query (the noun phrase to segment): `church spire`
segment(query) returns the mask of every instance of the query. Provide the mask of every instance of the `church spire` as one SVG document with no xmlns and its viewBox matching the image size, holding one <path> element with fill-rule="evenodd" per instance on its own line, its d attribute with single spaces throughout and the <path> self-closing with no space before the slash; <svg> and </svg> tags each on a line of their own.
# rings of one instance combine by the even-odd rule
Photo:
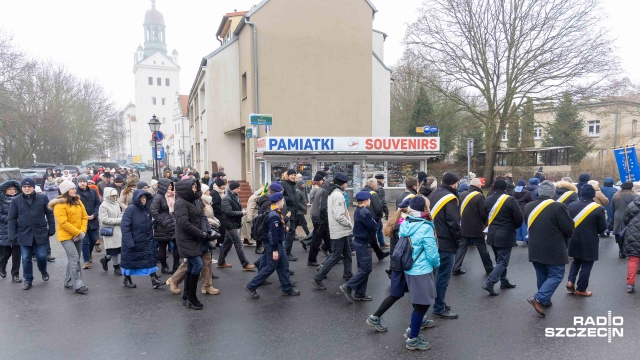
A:
<svg viewBox="0 0 640 360">
<path fill-rule="evenodd" d="M 156 52 L 159 52 L 166 56 L 167 54 L 166 45 L 165 24 L 163 15 L 156 8 L 156 0 L 151 0 L 152 8 L 145 13 L 145 19 L 143 24 L 145 37 L 144 52 L 145 58 Z"/>
</svg>

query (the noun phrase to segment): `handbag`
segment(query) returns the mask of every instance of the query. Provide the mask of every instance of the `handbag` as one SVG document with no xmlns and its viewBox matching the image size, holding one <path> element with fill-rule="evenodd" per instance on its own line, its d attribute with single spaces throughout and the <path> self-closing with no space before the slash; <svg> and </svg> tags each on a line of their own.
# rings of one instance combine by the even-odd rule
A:
<svg viewBox="0 0 640 360">
<path fill-rule="evenodd" d="M 100 235 L 103 236 L 113 236 L 114 228 L 112 227 L 101 227 L 100 230 Z"/>
</svg>

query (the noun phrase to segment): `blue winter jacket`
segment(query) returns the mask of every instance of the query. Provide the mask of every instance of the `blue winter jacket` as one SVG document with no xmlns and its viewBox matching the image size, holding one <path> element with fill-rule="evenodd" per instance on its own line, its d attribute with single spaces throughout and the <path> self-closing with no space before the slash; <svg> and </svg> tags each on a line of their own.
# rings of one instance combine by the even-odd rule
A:
<svg viewBox="0 0 640 360">
<path fill-rule="evenodd" d="M 607 215 L 607 219 L 613 219 L 612 199 L 615 194 L 618 190 L 614 188 L 612 184 L 607 184 L 606 180 L 605 183 L 602 187 L 600 187 L 601 192 L 606 196 L 609 201 L 607 205 L 605 206 L 605 210 Z"/>
<path fill-rule="evenodd" d="M 400 226 L 399 233 L 399 237 L 410 237 L 412 245 L 412 254 L 414 261 L 413 267 L 404 273 L 408 275 L 423 275 L 431 273 L 434 269 L 440 267 L 440 259 L 437 242 L 435 236 L 434 226 L 432 222 L 418 217 L 408 216 Z"/>
<path fill-rule="evenodd" d="M 17 241 L 9 241 L 8 228 L 8 217 L 9 209 L 12 197 L 8 197 L 5 193 L 7 188 L 11 187 L 15 187 L 18 191 L 16 196 L 20 194 L 21 190 L 20 183 L 14 180 L 8 180 L 0 184 L 0 246 L 10 246 L 17 245 Z"/>
<path fill-rule="evenodd" d="M 153 197 L 151 194 L 143 190 L 136 190 L 133 195 L 132 205 L 125 209 L 121 222 L 122 237 L 121 258 L 121 267 L 128 269 L 144 269 L 156 266 L 157 251 L 154 245 L 150 209 Z M 147 199 L 146 205 L 142 205 L 141 198 L 144 195 Z"/>
</svg>

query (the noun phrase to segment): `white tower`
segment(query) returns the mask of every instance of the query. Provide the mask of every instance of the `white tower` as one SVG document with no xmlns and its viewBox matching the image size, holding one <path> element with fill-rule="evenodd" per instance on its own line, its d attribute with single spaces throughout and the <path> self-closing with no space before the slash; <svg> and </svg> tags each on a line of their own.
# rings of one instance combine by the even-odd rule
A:
<svg viewBox="0 0 640 360">
<path fill-rule="evenodd" d="M 152 149 L 148 142 L 152 139 L 148 123 L 154 114 L 162 124 L 160 131 L 164 133 L 166 140 L 174 134 L 175 130 L 173 123 L 175 94 L 180 91 L 179 76 L 180 68 L 176 61 L 178 56 L 177 50 L 168 57 L 166 47 L 166 28 L 163 15 L 155 7 L 156 0 L 151 0 L 152 8 L 146 12 L 144 22 L 144 48 L 140 45 L 134 53 L 135 101 L 135 120 L 131 124 L 131 154 L 134 161 L 139 157 L 141 162 L 150 164 L 152 159 Z M 167 156 L 162 163 L 167 166 Z M 158 147 L 166 143 L 162 142 Z M 173 166 L 170 161 L 168 165 Z"/>
</svg>

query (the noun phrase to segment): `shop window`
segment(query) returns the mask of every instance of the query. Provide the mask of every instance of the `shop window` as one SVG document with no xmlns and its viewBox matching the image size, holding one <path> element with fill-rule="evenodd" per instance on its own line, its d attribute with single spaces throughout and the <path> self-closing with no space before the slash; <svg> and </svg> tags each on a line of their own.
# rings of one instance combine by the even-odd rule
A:
<svg viewBox="0 0 640 360">
<path fill-rule="evenodd" d="M 382 162 L 365 162 L 364 176 L 366 179 L 374 177 L 378 174 L 383 174 L 385 175 L 385 179 L 387 178 L 386 173 L 385 166 L 385 162 L 380 161 Z"/>
<path fill-rule="evenodd" d="M 286 173 L 289 168 L 297 168 L 297 164 L 294 162 L 279 162 L 281 163 L 274 162 L 271 166 L 271 182 L 272 182 L 277 179 L 283 180 L 282 176 Z"/>
<path fill-rule="evenodd" d="M 419 161 L 412 161 L 408 162 L 398 161 L 389 161 L 387 169 L 388 171 L 388 179 L 387 181 L 388 187 L 405 187 L 405 179 L 408 177 L 417 177 L 417 174 L 420 170 L 420 165 Z"/>
<path fill-rule="evenodd" d="M 344 172 L 349 179 L 347 186 L 350 189 L 353 185 L 353 168 L 354 162 L 318 162 L 318 169 L 329 168 L 328 174 L 332 177 L 335 173 L 340 172 Z"/>
</svg>

